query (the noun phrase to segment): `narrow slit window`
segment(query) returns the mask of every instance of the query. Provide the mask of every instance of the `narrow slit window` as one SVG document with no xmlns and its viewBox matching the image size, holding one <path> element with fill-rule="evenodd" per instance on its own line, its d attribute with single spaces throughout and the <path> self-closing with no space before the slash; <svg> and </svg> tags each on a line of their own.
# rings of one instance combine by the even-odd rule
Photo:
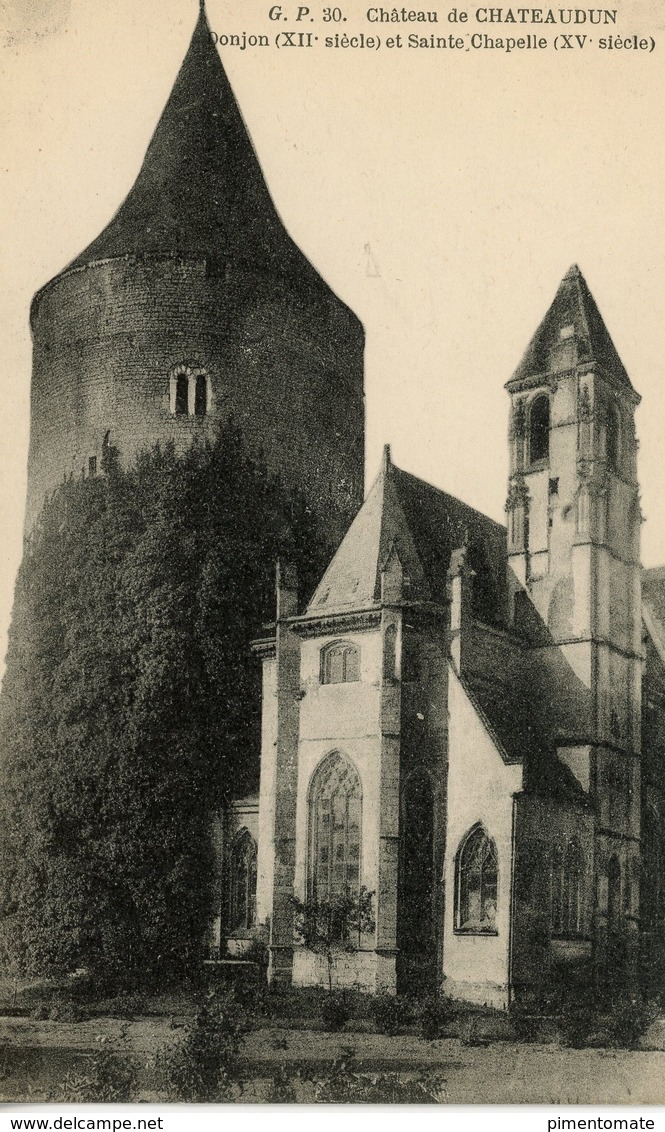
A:
<svg viewBox="0 0 665 1132">
<path fill-rule="evenodd" d="M 177 378 L 176 388 L 175 411 L 175 415 L 187 415 L 188 411 L 188 377 L 184 374 L 180 374 Z"/>
<path fill-rule="evenodd" d="M 205 374 L 201 374 L 196 377 L 195 394 L 195 416 L 202 416 L 206 415 L 208 406 L 207 403 L 207 379 Z"/>
</svg>

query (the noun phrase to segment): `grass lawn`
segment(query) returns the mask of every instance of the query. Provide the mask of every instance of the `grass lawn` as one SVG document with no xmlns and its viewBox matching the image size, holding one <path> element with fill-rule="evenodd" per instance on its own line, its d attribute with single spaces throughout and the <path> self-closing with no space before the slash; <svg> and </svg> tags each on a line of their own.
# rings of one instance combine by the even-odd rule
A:
<svg viewBox="0 0 665 1132">
<path fill-rule="evenodd" d="M 323 996 L 318 991 L 262 998 L 251 1014 L 239 1051 L 236 1071 L 244 1086 L 233 1093 L 238 1102 L 276 1101 L 310 1101 L 321 1098 L 370 1100 L 460 1103 L 665 1104 L 665 1023 L 654 1022 L 636 1049 L 597 1048 L 567 1049 L 552 1038 L 526 1044 L 517 1042 L 507 1018 L 497 1012 L 461 1010 L 446 1023 L 441 1037 L 424 1039 L 410 1020 L 403 1020 L 400 1034 L 377 1033 L 371 1002 L 357 995 L 352 1015 L 339 1033 L 327 1032 L 321 1019 Z M 122 1096 L 122 1074 L 111 1081 L 120 1094 L 109 1099 L 106 1071 L 103 1099 L 161 1101 L 167 1099 L 160 1085 L 158 1058 L 160 1051 L 183 1040 L 195 1012 L 192 989 L 148 999 L 133 997 L 75 1003 L 58 984 L 13 987 L 0 985 L 0 1101 L 89 1100 L 105 1058 L 132 1064 L 136 1070 L 131 1096 Z M 316 1094 L 317 1080 L 329 1082 L 321 1094 Z M 368 1097 L 357 1095 L 359 1085 L 369 1090 Z"/>
</svg>

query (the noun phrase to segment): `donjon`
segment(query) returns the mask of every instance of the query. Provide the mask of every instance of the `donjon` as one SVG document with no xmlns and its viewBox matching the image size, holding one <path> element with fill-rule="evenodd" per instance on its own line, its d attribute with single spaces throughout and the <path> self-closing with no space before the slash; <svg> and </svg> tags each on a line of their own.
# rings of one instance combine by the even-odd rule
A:
<svg viewBox="0 0 665 1132">
<path fill-rule="evenodd" d="M 297 486 L 338 541 L 362 498 L 364 450 L 363 329 L 358 319 L 330 289 L 288 235 L 273 204 L 249 136 L 220 59 L 202 5 L 192 41 L 133 188 L 107 227 L 74 261 L 37 293 L 30 308 L 34 350 L 26 528 L 31 530 L 45 500 L 63 480 L 100 474 L 106 445 L 116 447 L 125 463 L 157 442 L 172 442 L 179 452 L 232 416 L 250 450 L 289 486 Z"/>
</svg>

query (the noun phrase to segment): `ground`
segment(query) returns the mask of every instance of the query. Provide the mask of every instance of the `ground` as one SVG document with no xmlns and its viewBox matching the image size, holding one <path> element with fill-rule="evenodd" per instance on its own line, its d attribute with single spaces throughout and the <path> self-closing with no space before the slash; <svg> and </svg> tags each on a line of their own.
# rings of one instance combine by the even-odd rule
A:
<svg viewBox="0 0 665 1132">
<path fill-rule="evenodd" d="M 240 1068 L 245 1085 L 239 1101 L 314 1100 L 311 1081 L 331 1076 L 341 1064 L 364 1082 L 379 1082 L 386 1099 L 403 1099 L 400 1090 L 427 1081 L 428 1099 L 444 1103 L 619 1104 L 665 1104 L 665 1020 L 653 1023 L 635 1049 L 567 1049 L 555 1041 L 521 1044 L 512 1039 L 507 1021 L 496 1014 L 475 1015 L 461 1027 L 460 1036 L 427 1040 L 411 1032 L 390 1036 L 372 1031 L 369 1018 L 352 1018 L 342 1033 L 324 1032 L 319 1018 L 287 1016 L 297 1012 L 291 1008 L 268 1020 L 256 1018 L 241 1047 Z M 183 995 L 150 1006 L 152 1012 L 121 1018 L 105 1013 L 75 1021 L 41 1020 L 26 1016 L 0 1016 L 0 1101 L 87 1100 L 76 1092 L 101 1049 L 128 1056 L 140 1067 L 136 1099 L 157 1102 L 166 1099 L 154 1083 L 155 1055 L 185 1032 L 192 1011 Z M 274 1080 L 287 1085 L 287 1095 L 275 1094 Z"/>
</svg>

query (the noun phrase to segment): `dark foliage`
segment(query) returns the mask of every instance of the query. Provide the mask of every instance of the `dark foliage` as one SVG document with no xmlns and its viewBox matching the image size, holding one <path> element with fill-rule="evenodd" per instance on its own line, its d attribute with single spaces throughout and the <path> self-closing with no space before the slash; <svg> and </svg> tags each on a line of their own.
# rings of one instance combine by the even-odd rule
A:
<svg viewBox="0 0 665 1132">
<path fill-rule="evenodd" d="M 347 997 L 343 992 L 332 992 L 321 1000 L 321 1017 L 325 1030 L 331 1032 L 339 1032 L 344 1029 L 351 1016 L 351 1011 Z"/>
<path fill-rule="evenodd" d="M 332 1064 L 328 1073 L 313 1080 L 314 1100 L 319 1103 L 413 1104 L 442 1103 L 446 1100 L 444 1079 L 434 1072 L 412 1078 L 396 1072 L 363 1073 L 357 1071 L 354 1050 L 342 1050 L 340 1055 Z"/>
<path fill-rule="evenodd" d="M 372 1003 L 372 1014 L 376 1025 L 379 1032 L 389 1035 L 396 1035 L 408 1025 L 411 1013 L 411 1008 L 409 1003 L 400 997 L 386 994 L 377 997 Z"/>
<path fill-rule="evenodd" d="M 422 1037 L 428 1040 L 437 1040 L 443 1036 L 446 1026 L 449 1025 L 454 1015 L 450 1001 L 441 995 L 433 995 L 422 1002 L 418 1011 L 418 1019 Z"/>
<path fill-rule="evenodd" d="M 564 1043 L 574 1048 L 601 1047 L 634 1048 L 642 1035 L 654 1020 L 658 1013 L 653 1003 L 644 999 L 640 994 L 626 990 L 613 990 L 594 987 L 583 993 L 564 997 L 559 1018 L 559 1023 Z"/>
<path fill-rule="evenodd" d="M 210 995 L 200 1007 L 195 1017 L 185 1028 L 181 1037 L 159 1054 L 156 1067 L 159 1085 L 171 1101 L 194 1103 L 218 1103 L 237 1099 L 242 1083 L 242 1076 L 239 1069 L 239 1054 L 247 1022 L 241 1007 L 231 991 L 219 990 Z"/>
<path fill-rule="evenodd" d="M 83 968 L 114 986 L 149 986 L 190 968 L 200 955 L 213 901 L 211 824 L 227 792 L 255 788 L 258 770 L 259 672 L 248 646 L 264 619 L 274 616 L 274 563 L 279 556 L 296 562 L 306 594 L 325 555 L 305 506 L 247 458 L 237 431 L 229 424 L 212 444 L 196 445 L 182 457 L 158 447 L 123 472 L 113 451 L 107 454 L 103 477 L 64 485 L 45 508 L 39 527 L 28 542 L 17 582 L 6 674 L 0 699 L 0 942 L 4 964 L 21 973 L 45 975 Z"/>
</svg>

